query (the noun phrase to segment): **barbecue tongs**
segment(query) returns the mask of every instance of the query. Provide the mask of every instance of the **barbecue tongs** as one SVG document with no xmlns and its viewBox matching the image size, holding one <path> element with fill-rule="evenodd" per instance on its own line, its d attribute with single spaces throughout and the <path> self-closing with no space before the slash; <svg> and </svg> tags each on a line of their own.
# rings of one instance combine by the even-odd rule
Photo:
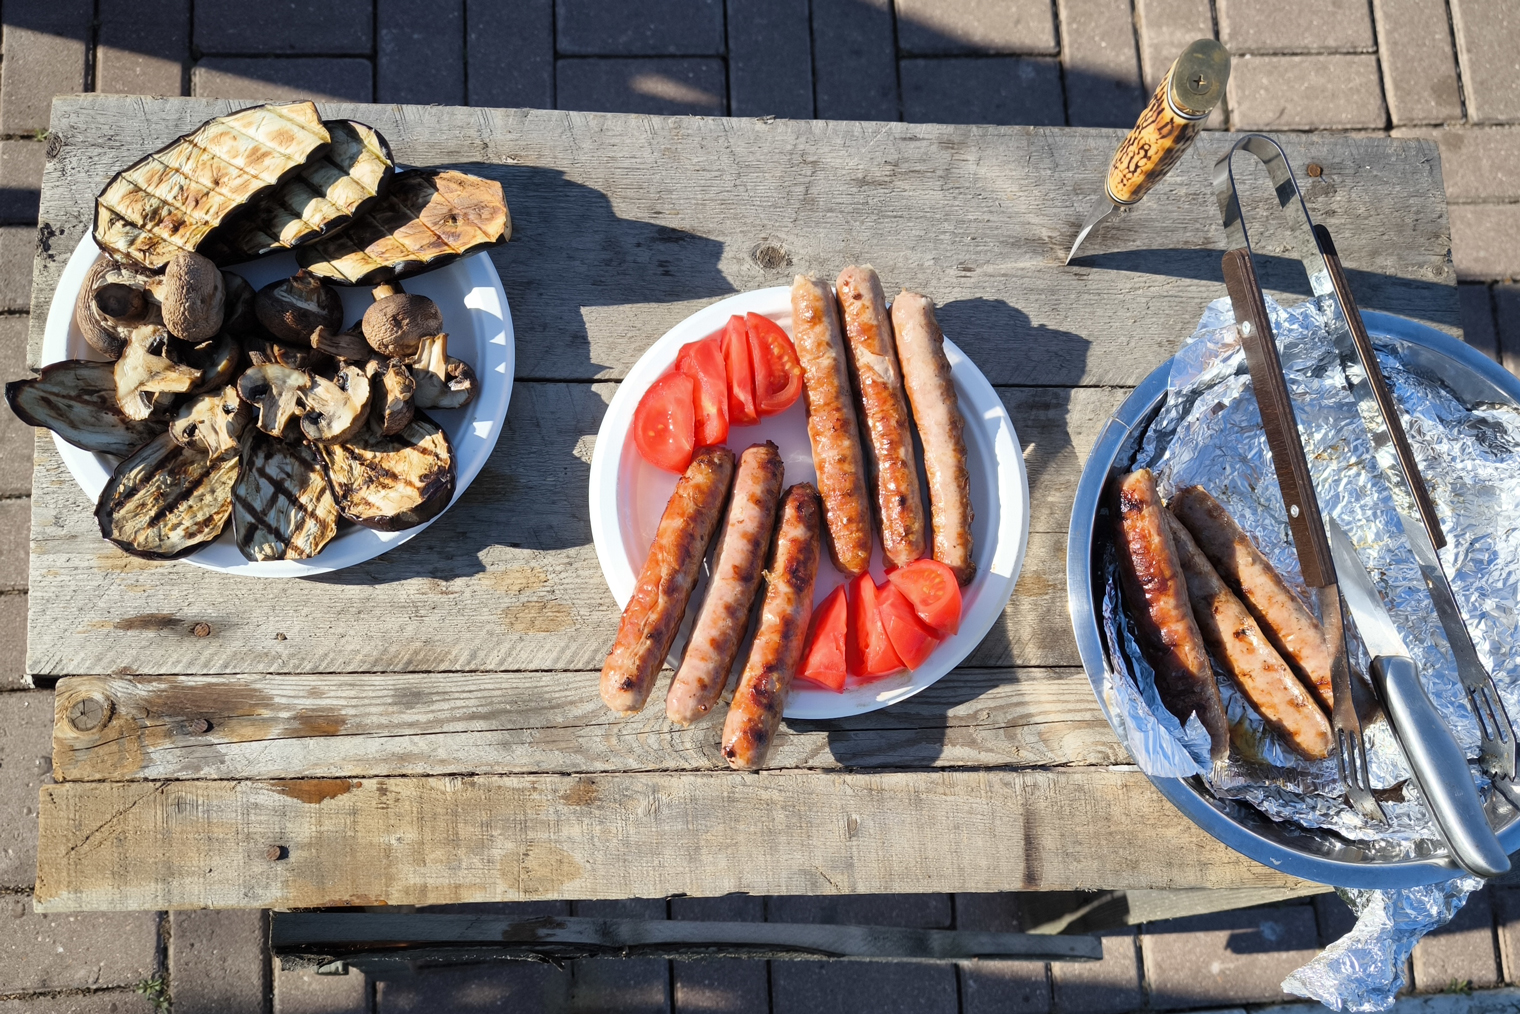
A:
<svg viewBox="0 0 1520 1014">
<path fill-rule="evenodd" d="M 1435 550 L 1446 542 L 1327 229 L 1312 223 L 1282 149 L 1268 136 L 1246 134 L 1215 164 L 1214 183 L 1228 240 L 1223 271 L 1289 519 L 1290 528 L 1304 578 L 1313 591 L 1332 654 L 1333 721 L 1341 769 L 1352 804 L 1369 819 L 1386 821 L 1372 795 L 1360 725 L 1353 701 L 1343 615 L 1334 565 L 1265 304 L 1256 275 L 1233 176 L 1232 157 L 1242 148 L 1265 164 L 1281 208 L 1295 227 L 1290 241 L 1308 274 L 1313 295 L 1330 311 L 1332 334 L 1345 380 L 1372 441 L 1378 463 L 1452 649 L 1482 735 L 1482 766 L 1502 789 L 1515 774 L 1515 736 L 1491 677 L 1480 663 Z M 1450 771 L 1440 782 L 1473 797 L 1465 802 L 1482 807 L 1464 763 L 1460 778 Z M 1431 732 L 1451 738 L 1439 719 L 1416 728 L 1395 728 L 1402 742 Z M 1468 828 L 1469 834 L 1493 836 L 1484 821 L 1484 829 Z M 1405 749 L 1406 756 L 1428 757 L 1429 751 Z"/>
</svg>

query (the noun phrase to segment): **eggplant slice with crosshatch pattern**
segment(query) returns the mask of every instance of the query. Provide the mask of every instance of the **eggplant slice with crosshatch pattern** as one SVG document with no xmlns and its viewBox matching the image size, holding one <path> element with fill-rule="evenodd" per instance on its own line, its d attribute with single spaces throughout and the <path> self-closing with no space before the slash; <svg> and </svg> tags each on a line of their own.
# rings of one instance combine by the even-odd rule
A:
<svg viewBox="0 0 1520 1014">
<path fill-rule="evenodd" d="M 254 431 L 243 457 L 242 470 L 233 492 L 233 520 L 235 543 L 246 558 L 253 561 L 308 559 L 316 555 L 335 534 L 340 514 L 314 450 L 304 442 L 290 442 Z"/>
<path fill-rule="evenodd" d="M 238 452 L 213 458 L 196 448 L 179 446 L 166 431 L 137 450 L 118 465 L 99 496 L 95 513 L 103 536 L 131 555 L 149 559 L 166 560 L 181 557 L 218 538 L 232 512 L 232 491 L 241 466 Z"/>
<path fill-rule="evenodd" d="M 448 435 L 420 409 L 400 433 L 387 437 L 371 419 L 355 437 L 343 443 L 315 447 L 341 514 L 360 525 L 381 531 L 398 531 L 418 525 L 438 515 L 452 500 L 456 478 L 455 461 Z"/>
</svg>

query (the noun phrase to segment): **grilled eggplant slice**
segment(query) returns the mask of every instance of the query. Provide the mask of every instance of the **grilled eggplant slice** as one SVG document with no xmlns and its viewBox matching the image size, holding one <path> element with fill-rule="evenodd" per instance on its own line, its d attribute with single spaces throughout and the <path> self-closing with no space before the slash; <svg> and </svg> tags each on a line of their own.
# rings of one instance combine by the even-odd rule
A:
<svg viewBox="0 0 1520 1014">
<path fill-rule="evenodd" d="M 286 442 L 255 432 L 244 454 L 243 467 L 233 493 L 233 527 L 238 548 L 247 559 L 255 561 L 311 558 L 317 554 L 335 534 L 340 513 L 314 451 L 307 444 Z"/>
<path fill-rule="evenodd" d="M 97 245 L 117 257 L 157 271 L 183 251 L 193 251 L 235 212 L 302 169 L 309 157 L 330 143 L 330 136 L 311 101 L 250 107 L 212 120 L 114 176 L 97 200 L 94 235 Z"/>
<path fill-rule="evenodd" d="M 300 247 L 297 252 L 300 265 L 340 285 L 367 285 L 397 280 L 440 266 L 462 256 L 505 242 L 510 236 L 510 219 L 500 183 L 455 171 L 427 169 L 397 173 L 384 195 L 340 232 Z"/>
<path fill-rule="evenodd" d="M 207 254 L 222 263 L 250 259 L 275 250 L 295 247 L 343 228 L 385 191 L 395 170 L 389 146 L 377 130 L 359 122 L 336 120 L 324 122 L 332 141 L 325 153 L 308 161 L 301 171 L 271 192 L 254 201 L 243 214 L 207 242 Z"/>
<path fill-rule="evenodd" d="M 143 558 L 164 560 L 179 558 L 218 538 L 232 512 L 232 491 L 239 472 L 240 456 L 237 452 L 213 458 L 196 448 L 182 447 L 165 431 L 119 463 L 100 495 L 95 513 L 103 536 L 129 554 Z"/>
<path fill-rule="evenodd" d="M 415 412 L 410 423 L 396 435 L 386 437 L 372 420 L 347 443 L 316 446 L 331 489 L 342 515 L 363 526 L 384 531 L 398 531 L 416 526 L 438 515 L 452 499 L 457 475 L 451 444 L 445 432 L 421 411 Z"/>
<path fill-rule="evenodd" d="M 5 385 L 5 397 L 13 412 L 25 423 L 49 429 L 73 445 L 92 452 L 120 456 L 128 455 L 164 431 L 165 419 L 137 421 L 127 418 L 118 407 L 113 363 L 69 359 L 45 366 L 36 378 L 13 381 Z"/>
</svg>

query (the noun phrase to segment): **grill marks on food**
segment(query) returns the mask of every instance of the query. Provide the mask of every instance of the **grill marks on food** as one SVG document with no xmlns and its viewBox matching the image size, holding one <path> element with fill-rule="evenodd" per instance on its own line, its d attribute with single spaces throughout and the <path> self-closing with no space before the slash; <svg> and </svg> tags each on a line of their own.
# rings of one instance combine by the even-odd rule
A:
<svg viewBox="0 0 1520 1014">
<path fill-rule="evenodd" d="M 164 430 L 168 422 L 162 416 L 140 421 L 128 420 L 117 404 L 113 362 L 70 360 L 45 366 L 37 378 L 14 381 L 5 386 L 6 399 L 13 411 L 27 424 L 48 428 L 70 443 L 89 451 L 117 456 L 127 456 Z"/>
<path fill-rule="evenodd" d="M 232 509 L 232 489 L 239 473 L 240 457 L 237 453 L 213 459 L 196 449 L 179 447 L 168 433 L 162 433 L 121 462 L 102 492 L 95 512 L 103 536 L 132 555 L 153 559 L 170 559 L 181 556 L 220 536 Z"/>
<path fill-rule="evenodd" d="M 452 498 L 457 477 L 452 449 L 446 433 L 420 410 L 400 433 L 386 437 L 371 421 L 347 443 L 317 446 L 322 466 L 341 514 L 361 525 L 385 531 L 401 530 L 421 523 L 439 514 Z"/>
<path fill-rule="evenodd" d="M 233 530 L 240 551 L 250 560 L 309 559 L 317 554 L 335 534 L 339 512 L 315 452 L 306 444 L 290 443 L 255 431 L 233 494 Z"/>
</svg>

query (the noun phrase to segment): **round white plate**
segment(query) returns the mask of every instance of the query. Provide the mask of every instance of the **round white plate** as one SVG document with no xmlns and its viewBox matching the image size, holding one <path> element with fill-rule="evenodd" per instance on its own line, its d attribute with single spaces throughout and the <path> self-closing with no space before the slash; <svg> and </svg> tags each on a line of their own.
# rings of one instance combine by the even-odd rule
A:
<svg viewBox="0 0 1520 1014">
<path fill-rule="evenodd" d="M 923 667 L 862 685 L 852 678 L 841 694 L 799 680 L 793 684 L 784 714 L 789 719 L 828 719 L 863 714 L 906 699 L 942 678 L 971 652 L 999 618 L 1011 596 L 1023 560 L 1029 525 L 1029 502 L 1026 473 L 1018 439 L 1003 404 L 985 376 L 947 339 L 945 345 L 963 417 L 974 511 L 973 533 L 978 574 L 963 592 L 963 613 L 958 633 L 940 644 Z M 731 315 L 753 312 L 769 317 L 791 333 L 790 288 L 781 286 L 731 296 L 688 317 L 656 341 L 633 367 L 610 403 L 596 440 L 590 474 L 590 518 L 599 564 L 620 607 L 628 601 L 678 477 L 643 461 L 630 434 L 635 407 L 647 389 L 672 366 L 681 346 L 721 332 Z M 737 453 L 758 441 L 773 440 L 785 463 L 785 484 L 817 481 L 801 398 L 790 409 L 750 427 L 732 427 L 727 444 Z M 823 553 L 815 588 L 815 605 L 846 580 Z M 705 575 L 697 588 L 669 658 L 677 666 L 704 591 Z M 881 548 L 877 538 L 871 570 L 877 582 L 883 580 Z M 741 670 L 748 646 L 742 647 L 734 669 Z"/>
<path fill-rule="evenodd" d="M 456 488 L 450 506 L 460 497 L 490 456 L 506 418 L 514 374 L 514 334 L 506 296 L 488 253 L 481 252 L 404 281 L 407 291 L 430 297 L 441 307 L 451 355 L 472 365 L 482 386 L 478 398 L 460 410 L 429 410 L 428 414 L 447 432 L 455 452 Z M 312 559 L 252 562 L 243 557 L 233 540 L 231 522 L 219 539 L 182 560 L 222 572 L 264 577 L 297 577 L 326 573 L 367 561 L 410 539 L 430 525 L 432 521 L 400 532 L 383 532 L 348 524 Z M 88 235 L 76 247 L 63 272 L 49 310 L 40 359 L 44 365 L 67 359 L 104 359 L 88 345 L 74 321 L 73 308 L 87 272 L 100 251 Z M 54 435 L 54 442 L 69 471 L 92 502 L 98 498 L 119 459 L 84 451 Z M 295 254 L 282 252 L 228 268 L 247 279 L 255 289 L 297 272 Z M 345 324 L 358 319 L 373 299 L 369 287 L 337 286 L 345 306 Z"/>
</svg>

